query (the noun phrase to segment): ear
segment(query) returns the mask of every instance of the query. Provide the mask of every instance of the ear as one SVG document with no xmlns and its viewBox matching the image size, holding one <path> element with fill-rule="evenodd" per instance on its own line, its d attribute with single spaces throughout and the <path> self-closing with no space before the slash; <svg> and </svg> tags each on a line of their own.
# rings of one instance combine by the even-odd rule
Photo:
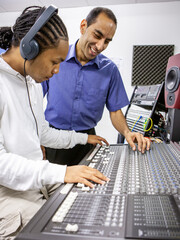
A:
<svg viewBox="0 0 180 240">
<path fill-rule="evenodd" d="M 87 22 L 84 18 L 81 22 L 80 27 L 80 31 L 82 35 L 83 35 L 87 28 Z"/>
</svg>

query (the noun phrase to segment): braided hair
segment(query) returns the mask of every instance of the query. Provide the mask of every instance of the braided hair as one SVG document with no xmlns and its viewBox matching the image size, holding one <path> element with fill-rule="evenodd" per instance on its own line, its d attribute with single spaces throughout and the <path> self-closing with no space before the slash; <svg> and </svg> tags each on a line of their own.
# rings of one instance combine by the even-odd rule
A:
<svg viewBox="0 0 180 240">
<path fill-rule="evenodd" d="M 27 7 L 17 19 L 13 27 L 1 27 L 0 30 L 0 48 L 5 49 L 5 50 L 11 48 L 11 46 L 15 46 L 16 47 L 20 45 L 21 40 L 26 34 L 34 24 L 36 21 L 44 11 L 46 7 L 32 6 L 31 7 Z M 68 35 L 67 30 L 63 22 L 56 12 L 54 14 L 48 21 L 37 33 L 34 38 L 38 43 L 39 45 L 39 53 L 48 48 L 52 48 L 58 46 L 61 37 L 68 41 Z"/>
</svg>

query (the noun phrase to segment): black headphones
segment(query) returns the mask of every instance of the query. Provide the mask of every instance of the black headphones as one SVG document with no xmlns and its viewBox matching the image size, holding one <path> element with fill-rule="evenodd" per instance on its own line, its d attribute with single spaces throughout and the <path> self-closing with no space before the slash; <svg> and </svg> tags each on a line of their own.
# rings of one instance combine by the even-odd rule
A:
<svg viewBox="0 0 180 240">
<path fill-rule="evenodd" d="M 33 39 L 36 34 L 46 23 L 52 16 L 55 12 L 58 12 L 58 10 L 55 6 L 51 5 L 42 13 L 42 14 L 34 24 L 28 32 L 22 39 L 20 43 L 20 52 L 22 57 L 27 60 L 30 60 L 34 58 L 38 55 L 39 51 L 39 46 L 38 42 L 34 39 Z"/>
</svg>

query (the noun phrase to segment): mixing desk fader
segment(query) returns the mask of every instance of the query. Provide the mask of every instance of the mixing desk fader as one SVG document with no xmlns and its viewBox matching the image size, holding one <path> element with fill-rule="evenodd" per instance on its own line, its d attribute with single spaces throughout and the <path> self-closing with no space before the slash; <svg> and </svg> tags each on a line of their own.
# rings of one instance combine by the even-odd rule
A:
<svg viewBox="0 0 180 240">
<path fill-rule="evenodd" d="M 82 160 L 81 164 L 88 165 L 99 170 L 111 180 L 103 185 L 95 184 L 95 188 L 91 189 L 81 184 L 63 184 L 46 203 L 18 236 L 16 240 L 57 240 L 78 240 L 83 239 L 90 240 L 97 239 L 102 240 L 135 239 L 180 239 L 180 144 L 171 142 L 168 144 L 165 143 L 159 144 L 152 143 L 151 150 L 143 154 L 137 151 L 134 152 L 128 145 L 121 145 L 99 146 L 92 151 Z"/>
</svg>

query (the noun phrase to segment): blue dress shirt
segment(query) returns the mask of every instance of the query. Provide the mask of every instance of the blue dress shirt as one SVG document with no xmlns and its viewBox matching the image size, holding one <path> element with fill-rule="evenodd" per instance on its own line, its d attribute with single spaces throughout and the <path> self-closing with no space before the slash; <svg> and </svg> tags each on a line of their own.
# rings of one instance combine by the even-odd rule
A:
<svg viewBox="0 0 180 240">
<path fill-rule="evenodd" d="M 5 52 L 6 50 L 0 48 L 0 54 Z"/>
<path fill-rule="evenodd" d="M 44 95 L 47 93 L 47 107 L 45 111 L 45 115 L 46 119 L 50 124 L 59 129 L 74 130 L 76 131 L 87 130 L 95 127 L 102 117 L 105 104 L 110 112 L 116 111 L 129 104 L 129 101 L 117 66 L 109 59 L 105 56 L 101 54 L 83 66 L 79 62 L 76 57 L 76 43 L 70 46 L 68 54 L 65 61 L 60 64 L 59 73 L 54 75 L 51 79 L 42 83 Z"/>
</svg>

